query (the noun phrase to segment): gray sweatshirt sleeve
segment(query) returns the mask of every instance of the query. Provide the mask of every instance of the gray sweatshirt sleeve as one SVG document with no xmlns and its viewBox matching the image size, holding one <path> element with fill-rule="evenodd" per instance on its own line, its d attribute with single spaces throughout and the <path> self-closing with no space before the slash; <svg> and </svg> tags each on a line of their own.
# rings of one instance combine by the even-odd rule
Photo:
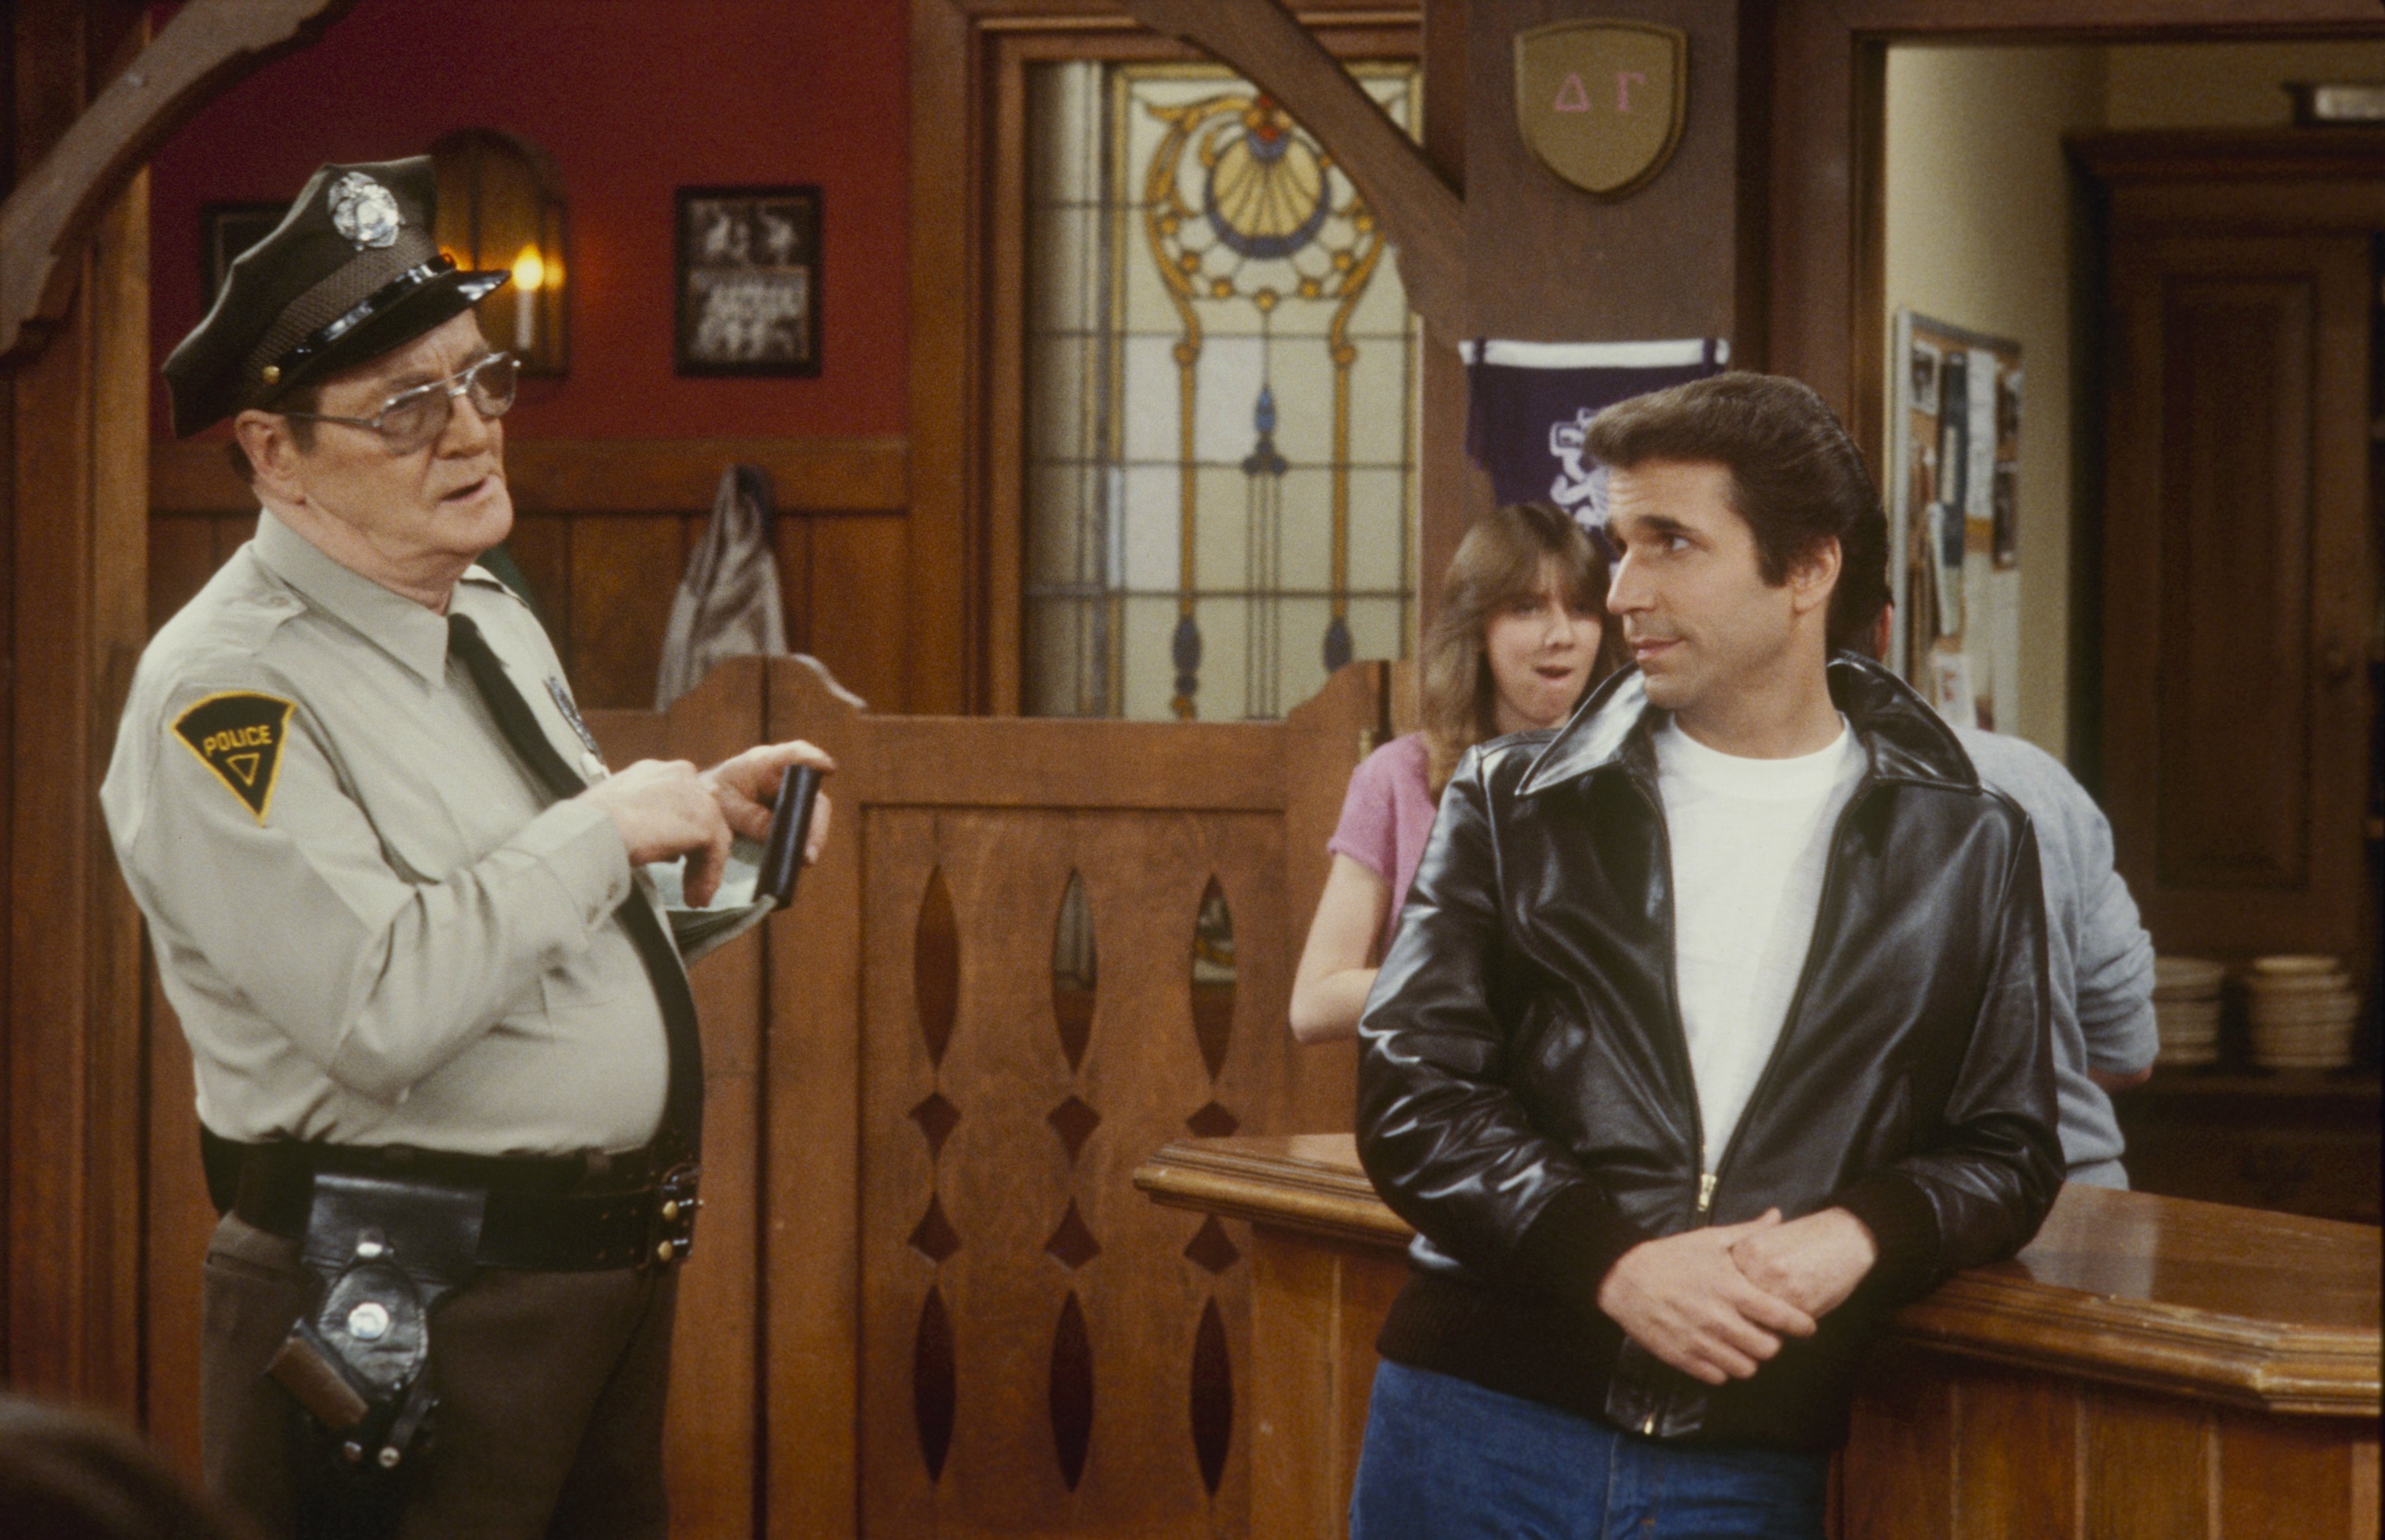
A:
<svg viewBox="0 0 2385 1540">
<path fill-rule="evenodd" d="M 2092 1069 L 2109 1074 L 2131 1074 L 2151 1066 L 2159 1047 L 2152 997 L 2154 976 L 2154 950 L 2131 895 L 2116 870 L 2112 833 L 2105 816 L 2073 781 L 2080 887 L 2080 927 L 2076 968 L 2078 1016 Z"/>
</svg>

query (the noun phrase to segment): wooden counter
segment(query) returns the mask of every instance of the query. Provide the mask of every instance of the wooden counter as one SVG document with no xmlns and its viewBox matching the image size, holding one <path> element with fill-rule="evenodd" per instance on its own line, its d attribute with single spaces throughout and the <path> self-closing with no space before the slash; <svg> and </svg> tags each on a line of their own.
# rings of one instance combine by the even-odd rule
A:
<svg viewBox="0 0 2385 1540">
<path fill-rule="evenodd" d="M 1900 1314 L 1858 1398 L 1835 1487 L 1834 1534 L 1845 1540 L 2018 1534 L 2180 1540 L 2191 1536 L 2378 1536 L 2380 1233 L 2375 1228 L 2138 1194 L 2067 1186 L 2037 1239 L 2014 1261 L 1962 1274 Z M 1157 1201 L 1253 1223 L 1253 1534 L 1277 1537 L 1341 1535 L 1374 1364 L 1372 1336 L 1405 1274 L 1406 1225 L 1376 1198 L 1347 1136 L 1179 1140 L 1136 1171 L 1135 1183 Z"/>
</svg>

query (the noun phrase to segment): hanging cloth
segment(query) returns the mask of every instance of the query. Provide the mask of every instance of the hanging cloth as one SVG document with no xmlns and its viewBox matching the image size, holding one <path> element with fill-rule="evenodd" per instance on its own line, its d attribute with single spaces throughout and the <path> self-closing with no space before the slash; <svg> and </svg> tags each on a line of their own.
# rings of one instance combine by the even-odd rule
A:
<svg viewBox="0 0 2385 1540">
<path fill-rule="evenodd" d="M 1552 501 L 1594 529 L 1605 525 L 1604 479 L 1583 450 L 1583 434 L 1598 411 L 1625 399 L 1718 373 L 1729 364 L 1729 343 L 1723 338 L 1660 342 L 1553 343 L 1489 340 L 1460 344 L 1468 373 L 1467 453 L 1491 474 L 1499 503 Z"/>
<path fill-rule="evenodd" d="M 661 712 L 696 685 L 715 664 L 733 656 L 787 654 L 782 595 L 772 544 L 773 492 L 768 473 L 755 465 L 732 465 L 723 471 L 706 533 L 691 555 L 674 598 L 658 669 L 655 709 Z"/>
</svg>

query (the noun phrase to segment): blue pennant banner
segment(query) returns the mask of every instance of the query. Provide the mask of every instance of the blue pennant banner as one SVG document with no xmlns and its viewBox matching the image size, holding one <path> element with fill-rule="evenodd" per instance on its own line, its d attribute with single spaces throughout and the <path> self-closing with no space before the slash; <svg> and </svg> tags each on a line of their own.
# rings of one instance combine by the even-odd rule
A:
<svg viewBox="0 0 2385 1540">
<path fill-rule="evenodd" d="M 1637 342 L 1552 343 L 1490 340 L 1460 344 L 1469 378 L 1467 452 L 1491 474 L 1500 503 L 1551 501 L 1593 528 L 1604 525 L 1604 480 L 1583 449 L 1583 435 L 1596 412 L 1625 399 L 1718 373 L 1729 364 L 1728 339 L 1692 339 Z"/>
</svg>

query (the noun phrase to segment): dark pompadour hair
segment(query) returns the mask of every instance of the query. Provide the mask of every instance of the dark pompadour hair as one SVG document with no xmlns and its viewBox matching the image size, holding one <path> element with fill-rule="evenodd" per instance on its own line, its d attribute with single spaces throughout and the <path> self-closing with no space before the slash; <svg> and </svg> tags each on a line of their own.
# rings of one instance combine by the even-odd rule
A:
<svg viewBox="0 0 2385 1540">
<path fill-rule="evenodd" d="M 1733 506 L 1754 531 L 1763 579 L 1778 587 L 1795 564 L 1834 539 L 1840 546 L 1841 568 L 1830 601 L 1827 628 L 1829 648 L 1864 650 L 1888 597 L 1886 519 L 1877 490 L 1854 442 L 1831 410 L 1811 388 L 1789 378 L 1731 371 L 1628 400 L 1601 412 L 1587 433 L 1587 448 L 1604 466 L 1624 468 L 1656 461 L 1721 464 L 1730 472 Z"/>
</svg>

